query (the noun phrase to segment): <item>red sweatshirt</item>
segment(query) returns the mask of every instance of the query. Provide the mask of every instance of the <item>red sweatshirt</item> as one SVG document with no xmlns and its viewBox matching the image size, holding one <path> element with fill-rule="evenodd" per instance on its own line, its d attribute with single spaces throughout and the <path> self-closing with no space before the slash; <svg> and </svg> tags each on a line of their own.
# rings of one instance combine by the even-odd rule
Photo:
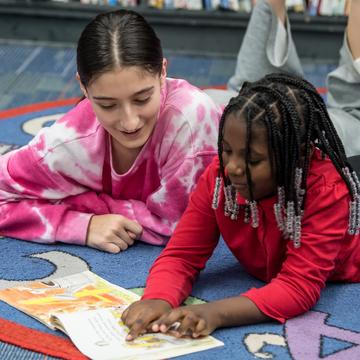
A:
<svg viewBox="0 0 360 360">
<path fill-rule="evenodd" d="M 258 201 L 259 227 L 253 228 L 244 222 L 243 209 L 235 221 L 224 215 L 224 198 L 222 193 L 218 209 L 214 211 L 211 206 L 214 186 L 220 162 L 215 158 L 200 179 L 196 189 L 192 194 L 188 207 L 168 244 L 152 266 L 143 298 L 154 298 L 166 300 L 174 307 L 179 306 L 190 293 L 198 272 L 202 270 L 218 243 L 220 234 L 234 255 L 249 273 L 268 284 L 258 289 L 253 288 L 242 294 L 252 300 L 264 314 L 281 322 L 308 311 L 318 300 L 327 280 L 354 282 L 360 282 L 360 235 L 351 236 L 347 233 L 350 197 L 346 186 L 329 159 L 322 160 L 319 151 L 315 151 L 313 157 L 307 180 L 307 194 L 302 225 L 301 248 L 294 248 L 292 242 L 284 239 L 278 229 L 273 211 L 273 206 L 276 200 L 275 196 Z"/>
</svg>

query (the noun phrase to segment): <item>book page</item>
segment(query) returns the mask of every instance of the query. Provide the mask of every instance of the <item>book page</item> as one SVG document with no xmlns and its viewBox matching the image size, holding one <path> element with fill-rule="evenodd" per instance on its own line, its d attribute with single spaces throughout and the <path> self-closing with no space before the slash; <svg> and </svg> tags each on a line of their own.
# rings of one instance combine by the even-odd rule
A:
<svg viewBox="0 0 360 360">
<path fill-rule="evenodd" d="M 125 342 L 128 329 L 121 321 L 121 315 L 127 306 L 140 298 L 135 293 L 110 283 L 89 271 L 84 272 L 49 281 L 30 282 L 26 285 L 0 290 L 0 299 L 40 321 L 52 329 L 59 329 L 68 335 L 81 352 L 93 359 L 104 360 L 127 359 L 162 359 L 207 349 L 223 345 L 223 343 L 209 336 L 199 339 L 180 339 L 164 334 L 146 334 L 131 342 Z"/>
<path fill-rule="evenodd" d="M 130 342 L 125 341 L 128 330 L 121 320 L 121 314 L 124 309 L 100 309 L 68 314 L 57 314 L 57 321 L 61 322 L 67 333 L 73 342 L 81 352 L 92 359 L 99 360 L 122 360 L 139 359 L 143 360 L 152 359 L 162 359 L 187 354 L 193 352 L 204 350 L 224 345 L 223 343 L 210 336 L 196 339 L 184 338 L 178 338 L 160 333 L 146 334 Z"/>
<path fill-rule="evenodd" d="M 51 329 L 55 329 L 54 325 L 51 321 L 51 316 L 60 313 L 73 313 L 79 311 L 101 308 L 106 308 L 122 306 L 126 306 L 139 299 L 139 296 L 130 291 L 117 286 L 108 282 L 100 277 L 89 271 L 85 271 L 80 273 L 49 281 L 43 282 L 39 281 L 35 282 L 30 282 L 23 286 L 0 290 L 0 299 L 42 322 Z M 58 328 L 63 331 L 61 327 Z"/>
</svg>

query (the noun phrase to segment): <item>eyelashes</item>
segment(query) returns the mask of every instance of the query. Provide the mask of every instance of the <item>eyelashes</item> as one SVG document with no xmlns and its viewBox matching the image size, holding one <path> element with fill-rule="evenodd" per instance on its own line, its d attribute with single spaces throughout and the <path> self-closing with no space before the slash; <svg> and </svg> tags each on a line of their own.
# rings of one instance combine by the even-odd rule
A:
<svg viewBox="0 0 360 360">
<path fill-rule="evenodd" d="M 133 100 L 133 103 L 136 105 L 142 105 L 146 104 L 151 100 L 151 96 L 148 97 L 143 99 L 137 99 Z M 104 104 L 99 104 L 99 103 L 97 104 L 101 109 L 106 110 L 110 110 L 114 109 L 117 105 L 118 104 L 108 104 L 110 105 Z"/>
</svg>

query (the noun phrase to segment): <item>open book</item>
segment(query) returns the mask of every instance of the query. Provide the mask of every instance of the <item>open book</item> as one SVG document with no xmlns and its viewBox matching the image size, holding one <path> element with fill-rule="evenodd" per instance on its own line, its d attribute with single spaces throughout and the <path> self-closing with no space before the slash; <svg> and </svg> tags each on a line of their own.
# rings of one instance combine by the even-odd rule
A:
<svg viewBox="0 0 360 360">
<path fill-rule="evenodd" d="M 144 334 L 131 342 L 124 341 L 128 330 L 121 320 L 121 314 L 129 304 L 139 299 L 138 295 L 130 291 L 110 283 L 88 270 L 80 273 L 45 282 L 40 281 L 27 283 L 26 285 L 0 290 L 0 299 L 40 321 L 51 329 L 58 329 L 66 333 L 81 352 L 92 359 L 98 360 L 137 359 L 162 359 L 221 346 L 224 344 L 210 336 L 197 339 L 179 338 L 159 333 Z"/>
</svg>

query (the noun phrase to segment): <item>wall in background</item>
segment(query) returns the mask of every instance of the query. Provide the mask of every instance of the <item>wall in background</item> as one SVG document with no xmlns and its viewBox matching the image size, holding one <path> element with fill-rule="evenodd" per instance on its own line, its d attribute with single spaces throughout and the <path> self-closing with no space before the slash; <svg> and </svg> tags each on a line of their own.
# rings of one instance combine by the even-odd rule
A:
<svg viewBox="0 0 360 360">
<path fill-rule="evenodd" d="M 154 27 L 162 41 L 164 49 L 197 54 L 220 54 L 224 56 L 236 56 L 244 34 L 250 14 L 217 10 L 209 11 L 152 9 L 144 6 L 138 6 L 135 10 L 143 15 Z M 56 42 L 62 43 L 75 44 L 82 29 L 89 20 L 98 13 L 116 8 L 112 6 L 86 5 L 74 2 L 67 3 L 34 1 L 22 2 L 2 0 L 0 4 L 0 38 L 9 39 Z M 341 45 L 346 21 L 345 16 L 311 16 L 293 13 L 290 17 L 294 38 L 300 57 L 305 58 L 334 60 L 338 59 L 338 52 Z"/>
</svg>

